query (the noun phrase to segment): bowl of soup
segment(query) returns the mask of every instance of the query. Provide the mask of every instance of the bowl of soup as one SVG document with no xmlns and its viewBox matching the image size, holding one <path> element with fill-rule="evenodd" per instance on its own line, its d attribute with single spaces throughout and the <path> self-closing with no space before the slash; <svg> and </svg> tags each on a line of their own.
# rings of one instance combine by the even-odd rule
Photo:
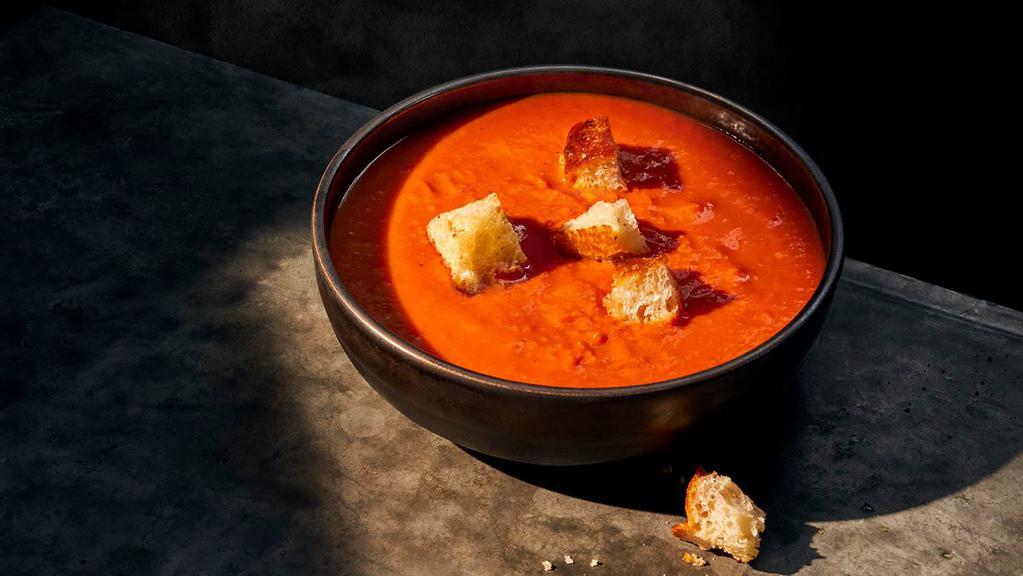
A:
<svg viewBox="0 0 1023 576">
<path fill-rule="evenodd" d="M 385 110 L 355 133 L 331 160 L 316 190 L 312 220 L 315 271 L 326 313 L 344 351 L 372 388 L 411 420 L 465 448 L 508 460 L 555 465 L 594 463 L 639 455 L 669 446 L 696 423 L 707 418 L 727 419 L 735 403 L 776 393 L 792 379 L 821 332 L 842 267 L 843 233 L 838 204 L 822 172 L 797 144 L 757 114 L 710 92 L 674 80 L 628 71 L 586 67 L 543 66 L 505 70 L 453 81 L 419 93 Z M 649 250 L 670 272 L 677 295 L 677 310 L 671 322 L 625 322 L 608 313 L 607 300 L 623 262 L 585 258 L 558 249 L 559 230 L 598 201 L 626 200 Z M 529 263 L 472 294 L 460 290 L 426 230 L 432 219 L 495 193 Z M 624 185 L 597 198 L 572 186 L 565 170 L 566 136 L 582 122 L 594 117 L 610 123 Z"/>
</svg>

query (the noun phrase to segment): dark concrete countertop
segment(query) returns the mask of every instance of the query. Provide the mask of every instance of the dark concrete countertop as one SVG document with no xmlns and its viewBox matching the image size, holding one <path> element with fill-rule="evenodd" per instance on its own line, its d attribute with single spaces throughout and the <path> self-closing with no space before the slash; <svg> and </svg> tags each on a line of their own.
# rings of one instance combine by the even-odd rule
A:
<svg viewBox="0 0 1023 576">
<path fill-rule="evenodd" d="M 568 470 L 537 469 L 478 458 L 407 421 L 373 392 L 354 370 L 330 332 L 313 280 L 308 233 L 310 202 L 319 174 L 339 144 L 375 111 L 46 8 L 0 33 L 0 510 L 0 574 L 540 574 L 542 559 L 556 563 L 556 574 L 1018 574 L 1023 542 L 1023 315 L 850 260 L 827 329 L 790 394 L 762 418 L 748 420 L 748 442 L 710 450 L 695 436 L 691 452 L 614 465 Z M 682 565 L 683 544 L 670 537 L 669 524 L 680 517 L 680 481 L 699 462 L 733 475 L 769 514 L 762 554 L 749 568 L 707 553 L 709 568 Z"/>
</svg>

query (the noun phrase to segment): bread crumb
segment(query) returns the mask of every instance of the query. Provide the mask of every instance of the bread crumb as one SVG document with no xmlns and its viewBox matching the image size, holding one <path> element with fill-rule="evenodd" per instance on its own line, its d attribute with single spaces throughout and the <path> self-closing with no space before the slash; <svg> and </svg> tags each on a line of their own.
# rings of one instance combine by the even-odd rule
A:
<svg viewBox="0 0 1023 576">
<path fill-rule="evenodd" d="M 564 560 L 565 564 L 574 564 L 574 559 L 569 555 L 564 555 Z"/>
<path fill-rule="evenodd" d="M 592 567 L 596 567 L 602 564 L 597 560 L 599 559 L 593 558 L 590 562 L 589 566 Z"/>
<path fill-rule="evenodd" d="M 513 226 L 505 214 L 496 194 L 491 194 L 482 199 L 436 216 L 427 224 L 427 235 L 448 268 L 452 279 L 458 289 L 469 294 L 479 293 L 493 282 L 496 274 L 521 270 L 527 259 L 521 248 L 519 238 Z"/>
<path fill-rule="evenodd" d="M 545 572 L 549 572 L 554 570 L 554 566 L 552 562 L 543 559 L 542 564 L 543 568 Z"/>
<path fill-rule="evenodd" d="M 697 554 L 693 554 L 687 551 L 683 555 L 683 561 L 691 565 L 699 567 L 700 566 L 705 566 L 708 562 L 703 558 Z"/>
</svg>

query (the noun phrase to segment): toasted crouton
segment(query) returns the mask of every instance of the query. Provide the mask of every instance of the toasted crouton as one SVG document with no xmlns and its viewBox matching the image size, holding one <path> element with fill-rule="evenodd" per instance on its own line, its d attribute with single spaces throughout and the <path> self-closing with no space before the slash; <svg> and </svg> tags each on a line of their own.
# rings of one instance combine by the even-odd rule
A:
<svg viewBox="0 0 1023 576">
<path fill-rule="evenodd" d="M 756 506 L 729 477 L 698 470 L 687 486 L 685 502 L 686 523 L 673 526 L 672 531 L 675 536 L 697 545 L 702 549 L 718 548 L 733 556 L 738 561 L 748 563 L 758 555 L 761 535 L 765 528 L 766 513 Z"/>
<path fill-rule="evenodd" d="M 609 119 L 605 116 L 588 119 L 573 125 L 569 131 L 562 158 L 567 181 L 574 188 L 598 198 L 608 197 L 627 190 L 627 186 L 622 174 L 618 156 L 618 148 L 612 136 Z"/>
<path fill-rule="evenodd" d="M 604 260 L 621 254 L 641 255 L 648 252 L 648 246 L 640 231 L 635 217 L 627 201 L 621 199 L 613 203 L 599 201 L 595 203 L 584 213 L 566 223 L 562 229 L 562 244 L 577 255 L 597 260 Z"/>
<path fill-rule="evenodd" d="M 623 265 L 615 273 L 611 291 L 603 300 L 604 305 L 609 314 L 620 321 L 632 323 L 657 323 L 673 321 L 677 317 L 680 306 L 680 300 L 673 275 L 665 264 L 657 259 L 648 259 Z"/>
<path fill-rule="evenodd" d="M 428 236 L 450 271 L 451 277 L 458 289 L 469 294 L 479 293 L 494 281 L 496 273 L 517 271 L 528 261 L 521 248 L 518 235 L 503 211 L 496 193 L 482 199 L 434 217 L 427 225 Z"/>
</svg>

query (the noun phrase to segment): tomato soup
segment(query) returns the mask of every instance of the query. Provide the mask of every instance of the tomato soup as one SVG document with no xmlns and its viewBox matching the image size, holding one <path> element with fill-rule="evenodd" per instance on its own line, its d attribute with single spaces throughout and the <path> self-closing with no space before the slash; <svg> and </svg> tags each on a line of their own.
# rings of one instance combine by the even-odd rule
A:
<svg viewBox="0 0 1023 576">
<path fill-rule="evenodd" d="M 356 300 L 381 324 L 414 345 L 453 364 L 488 375 L 535 384 L 568 387 L 606 387 L 644 384 L 688 375 L 728 361 L 756 347 L 784 327 L 806 304 L 822 277 L 826 257 L 813 219 L 791 186 L 762 159 L 730 137 L 677 112 L 635 100 L 585 93 L 551 93 L 522 98 L 465 112 L 404 139 L 376 159 L 358 179 L 334 219 L 330 232 L 330 251 L 341 278 Z M 585 211 L 593 203 L 566 184 L 558 158 L 570 128 L 583 119 L 608 116 L 629 190 L 618 195 L 629 203 L 648 242 L 675 274 L 682 303 L 679 320 L 666 324 L 627 324 L 610 317 L 601 302 L 611 287 L 616 264 L 564 256 L 555 249 L 551 231 Z M 524 277 L 501 280 L 473 297 L 459 292 L 425 232 L 431 218 L 495 192 L 509 218 L 523 236 L 522 247 L 529 261 Z"/>
</svg>

